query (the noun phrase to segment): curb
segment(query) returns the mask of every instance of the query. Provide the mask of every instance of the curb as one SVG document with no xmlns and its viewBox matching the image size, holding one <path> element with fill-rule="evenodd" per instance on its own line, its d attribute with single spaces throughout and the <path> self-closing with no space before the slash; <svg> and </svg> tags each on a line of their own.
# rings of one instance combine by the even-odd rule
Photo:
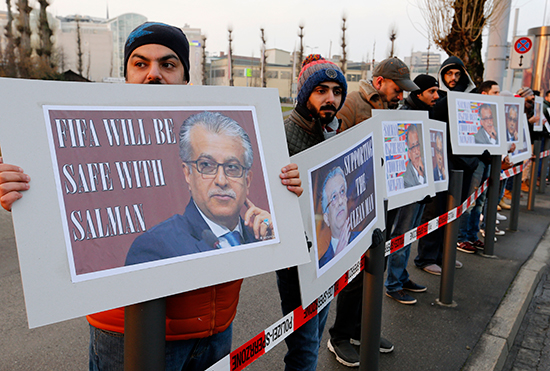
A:
<svg viewBox="0 0 550 371">
<path fill-rule="evenodd" d="M 550 261 L 550 226 L 542 237 L 532 256 L 522 266 L 484 332 L 463 367 L 461 371 L 500 371 L 503 367 L 533 296 L 534 292 Z"/>
</svg>

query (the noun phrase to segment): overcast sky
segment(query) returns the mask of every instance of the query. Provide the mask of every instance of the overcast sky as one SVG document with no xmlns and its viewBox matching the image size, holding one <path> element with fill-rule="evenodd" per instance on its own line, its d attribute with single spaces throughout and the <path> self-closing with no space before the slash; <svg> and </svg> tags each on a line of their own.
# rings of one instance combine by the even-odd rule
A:
<svg viewBox="0 0 550 371">
<path fill-rule="evenodd" d="M 332 0 L 277 0 L 273 1 L 255 0 L 196 0 L 192 1 L 178 0 L 51 0 L 50 13 L 61 16 L 75 14 L 105 17 L 108 6 L 110 18 L 132 12 L 142 14 L 151 21 L 159 21 L 178 26 L 188 25 L 195 28 L 200 28 L 207 37 L 207 50 L 214 53 L 227 50 L 227 30 L 229 25 L 233 27 L 234 53 L 246 56 L 259 56 L 260 46 L 260 28 L 264 27 L 267 38 L 267 47 L 292 51 L 299 42 L 297 35 L 299 23 L 304 25 L 306 53 L 319 53 L 324 56 L 341 54 L 341 19 L 343 14 L 347 15 L 347 42 L 348 60 L 358 61 L 372 59 L 374 43 L 376 60 L 387 58 L 390 49 L 389 32 L 392 25 L 397 27 L 396 55 L 401 58 L 409 56 L 411 51 L 425 51 L 428 45 L 425 22 L 417 0 L 343 0 L 339 2 Z M 518 35 L 526 34 L 529 28 L 542 26 L 545 8 L 549 0 L 513 0 L 510 22 L 510 40 L 512 32 L 515 8 L 519 8 Z M 6 9 L 5 1 L 1 1 L 0 9 Z M 36 0 L 30 0 L 32 6 Z"/>
</svg>

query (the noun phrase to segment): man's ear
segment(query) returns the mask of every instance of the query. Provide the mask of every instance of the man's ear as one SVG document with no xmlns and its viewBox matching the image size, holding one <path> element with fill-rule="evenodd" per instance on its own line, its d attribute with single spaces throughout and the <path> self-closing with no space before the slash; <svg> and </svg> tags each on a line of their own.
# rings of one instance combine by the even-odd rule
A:
<svg viewBox="0 0 550 371">
<path fill-rule="evenodd" d="M 330 225 L 328 219 L 328 213 L 323 213 L 323 219 L 326 225 L 330 228 Z"/>
<path fill-rule="evenodd" d="M 192 171 L 187 163 L 182 163 L 183 167 L 183 171 L 185 178 L 186 181 L 188 185 L 188 186 L 190 190 L 190 172 Z"/>
<path fill-rule="evenodd" d="M 246 174 L 245 181 L 246 179 L 247 196 L 249 193 L 250 187 L 253 175 L 253 174 L 252 170 L 248 170 Z"/>
<path fill-rule="evenodd" d="M 373 79 L 373 86 L 376 90 L 380 90 L 384 77 L 380 76 L 378 76 Z"/>
</svg>

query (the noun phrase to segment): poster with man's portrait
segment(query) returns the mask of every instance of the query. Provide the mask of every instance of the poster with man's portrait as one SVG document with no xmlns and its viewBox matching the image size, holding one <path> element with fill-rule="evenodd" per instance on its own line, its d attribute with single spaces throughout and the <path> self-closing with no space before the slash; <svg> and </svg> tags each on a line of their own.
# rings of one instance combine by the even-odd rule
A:
<svg viewBox="0 0 550 371">
<path fill-rule="evenodd" d="M 538 120 L 533 123 L 533 131 L 543 131 L 545 118 L 543 112 L 543 98 L 541 97 L 536 96 L 535 98 L 534 105 L 534 117 L 538 117 Z"/>
<path fill-rule="evenodd" d="M 507 141 L 505 140 L 504 105 L 502 97 L 493 96 L 478 94 L 469 94 L 465 93 L 449 92 L 448 99 L 449 115 L 449 119 L 451 134 L 451 141 L 454 154 L 482 154 L 485 150 L 489 151 L 492 155 L 499 154 L 505 154 L 507 150 Z"/>
<path fill-rule="evenodd" d="M 521 122 L 520 129 L 523 135 L 522 140 L 519 145 L 516 145 L 516 150 L 510 153 L 510 159 L 512 163 L 516 164 L 524 161 L 529 159 L 532 153 L 532 149 L 529 130 L 528 131 L 528 127 L 526 115 L 522 115 L 520 122 Z"/>
<path fill-rule="evenodd" d="M 523 140 L 523 131 L 521 128 L 523 124 L 521 119 L 524 115 L 524 101 L 522 98 L 510 97 L 502 97 L 504 101 L 505 127 L 506 125 L 506 140 L 509 148 L 513 144 L 517 147 Z"/>
<path fill-rule="evenodd" d="M 429 130 L 426 124 L 428 120 L 427 111 L 399 111 L 381 110 L 372 118 L 379 120 L 383 131 L 385 180 L 390 210 L 405 205 L 415 202 L 435 193 L 432 163 L 429 149 L 430 147 Z"/>
<path fill-rule="evenodd" d="M 319 297 L 329 288 L 359 260 L 372 243 L 372 233 L 375 228 L 384 229 L 383 200 L 385 196 L 382 174 L 382 144 L 377 138 L 380 133 L 380 127 L 373 125 L 368 120 L 292 157 L 291 161 L 297 163 L 302 173 L 308 175 L 302 178 L 304 193 L 300 198 L 300 203 L 306 234 L 312 245 L 310 252 L 311 263 L 298 266 L 302 304 L 305 307 Z"/>
<path fill-rule="evenodd" d="M 0 103 L 4 113 L 0 125 L 4 161 L 20 166 L 32 178 L 31 187 L 13 206 L 14 225 L 30 328 L 222 283 L 305 263 L 310 260 L 301 222 L 300 206 L 296 196 L 281 184 L 280 169 L 290 164 L 277 91 L 271 89 L 125 84 L 90 84 L 0 79 Z"/>
<path fill-rule="evenodd" d="M 373 137 L 370 135 L 352 148 L 318 167 L 309 170 L 312 226 L 315 231 L 313 236 L 318 264 L 318 277 L 326 271 L 346 252 L 353 247 L 354 241 L 364 230 L 368 230 L 370 225 L 376 218 L 375 202 L 376 194 Z"/>
<path fill-rule="evenodd" d="M 442 122 L 434 120 L 429 120 L 428 123 L 429 127 L 430 149 L 433 172 L 434 184 L 436 192 L 444 191 L 448 189 L 449 174 L 448 167 L 447 151 L 446 130 L 446 125 Z"/>
<path fill-rule="evenodd" d="M 273 203 L 268 191 L 262 143 L 258 135 L 258 123 L 254 107 L 142 107 L 136 108 L 104 107 L 43 106 L 56 176 L 73 282 L 103 277 L 126 271 L 231 252 L 279 242 L 277 224 L 272 215 Z"/>
</svg>

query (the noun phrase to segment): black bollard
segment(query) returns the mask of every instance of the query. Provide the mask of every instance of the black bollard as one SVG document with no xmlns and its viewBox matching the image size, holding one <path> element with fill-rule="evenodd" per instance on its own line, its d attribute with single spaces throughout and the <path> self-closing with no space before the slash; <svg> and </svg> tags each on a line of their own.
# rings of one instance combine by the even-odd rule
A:
<svg viewBox="0 0 550 371">
<path fill-rule="evenodd" d="M 165 371 L 165 342 L 166 320 L 166 302 L 165 298 L 158 299 L 125 307 L 125 324 L 124 347 L 124 371 Z"/>
<path fill-rule="evenodd" d="M 452 222 L 448 223 L 445 227 L 442 263 L 442 268 L 440 288 L 440 294 L 438 299 L 436 299 L 436 303 L 443 306 L 457 306 L 453 301 L 454 279 L 455 272 L 457 240 L 459 225 L 459 217 Z M 448 189 L 447 210 L 450 210 L 460 205 L 463 176 L 463 170 L 451 170 Z"/>
<path fill-rule="evenodd" d="M 481 255 L 485 257 L 494 257 L 494 243 L 496 220 L 497 206 L 499 202 L 500 183 L 501 165 L 501 155 L 497 156 L 492 156 L 491 163 L 491 168 L 489 180 L 489 187 L 487 193 L 486 204 L 485 227 L 485 236 L 484 243 L 485 245 L 483 253 Z"/>
<path fill-rule="evenodd" d="M 510 216 L 510 220 L 508 230 L 513 231 L 517 231 L 518 229 L 519 212 L 520 204 L 521 191 L 522 179 L 522 172 L 513 177 L 513 185 L 511 205 Z"/>
<path fill-rule="evenodd" d="M 543 194 L 545 193 L 546 182 L 546 178 L 548 173 L 548 164 L 549 156 L 545 156 L 541 161 L 542 161 L 541 170 L 540 181 L 538 189 L 538 193 Z M 547 139 L 549 138 L 545 138 L 544 147 L 545 148 L 541 149 L 542 152 L 546 151 L 550 149 L 550 140 Z"/>
<path fill-rule="evenodd" d="M 536 190 L 535 190 L 537 175 L 538 168 L 540 160 L 541 141 L 537 139 L 534 143 L 534 148 L 533 155 L 535 156 L 535 160 L 531 162 L 530 175 L 531 175 L 529 189 L 527 207 L 528 211 L 533 211 L 534 209 L 535 196 Z"/>
<path fill-rule="evenodd" d="M 379 367 L 380 340 L 382 309 L 384 270 L 385 246 L 385 234 L 378 229 L 373 232 L 372 245 L 367 252 L 367 260 L 363 277 L 363 296 L 361 326 L 360 371 L 378 371 Z"/>
</svg>

